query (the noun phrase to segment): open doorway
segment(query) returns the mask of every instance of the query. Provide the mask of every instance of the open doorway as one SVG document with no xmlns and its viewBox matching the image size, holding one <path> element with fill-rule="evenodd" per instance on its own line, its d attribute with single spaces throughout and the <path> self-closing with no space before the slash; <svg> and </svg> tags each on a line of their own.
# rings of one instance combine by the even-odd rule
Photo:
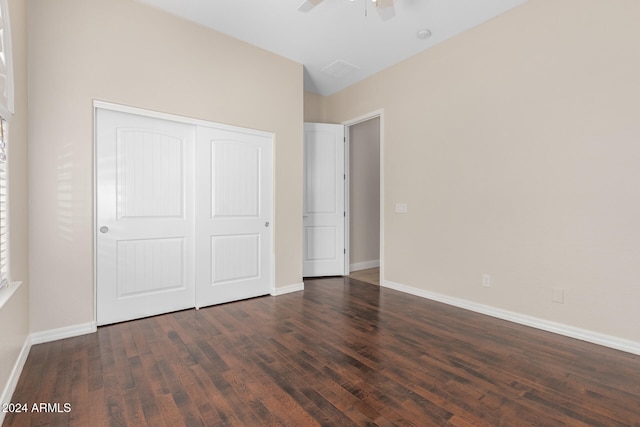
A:
<svg viewBox="0 0 640 427">
<path fill-rule="evenodd" d="M 383 111 L 379 110 L 356 119 L 338 124 L 317 123 L 305 122 L 304 147 L 303 248 L 303 277 L 344 276 L 368 274 L 367 283 L 384 284 L 384 167 L 384 120 Z"/>
<path fill-rule="evenodd" d="M 380 286 L 381 243 L 381 120 L 379 115 L 352 124 L 348 124 L 346 130 L 348 144 L 346 155 L 346 162 L 348 174 L 347 199 L 348 222 L 347 226 L 348 268 L 350 277 Z"/>
</svg>

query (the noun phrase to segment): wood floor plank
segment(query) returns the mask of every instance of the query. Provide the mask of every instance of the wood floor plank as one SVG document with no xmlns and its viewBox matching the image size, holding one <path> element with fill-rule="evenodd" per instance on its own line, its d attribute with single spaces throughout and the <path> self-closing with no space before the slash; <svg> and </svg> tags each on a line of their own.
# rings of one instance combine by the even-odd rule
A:
<svg viewBox="0 0 640 427">
<path fill-rule="evenodd" d="M 11 402 L 71 404 L 72 411 L 12 413 L 6 415 L 3 426 L 379 426 L 409 425 L 418 426 L 640 426 L 640 357 L 519 325 L 346 278 L 308 279 L 304 291 L 275 297 L 265 297 L 194 310 L 189 310 L 98 328 L 98 333 L 32 346 Z"/>
</svg>

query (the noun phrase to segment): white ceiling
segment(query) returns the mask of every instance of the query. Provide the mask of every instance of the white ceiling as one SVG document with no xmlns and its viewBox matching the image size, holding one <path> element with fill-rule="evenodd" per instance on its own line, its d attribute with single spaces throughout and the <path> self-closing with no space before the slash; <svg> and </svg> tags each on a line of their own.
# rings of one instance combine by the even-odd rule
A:
<svg viewBox="0 0 640 427">
<path fill-rule="evenodd" d="M 305 73 L 304 79 L 305 89 L 324 95 L 330 95 L 434 45 L 484 22 L 521 4 L 527 0 L 394 0 L 393 18 L 383 19 L 370 0 L 325 0 L 310 11 L 304 13 L 297 10 L 304 0 L 138 0 L 145 3 L 206 26 L 304 65 Z M 337 61 L 345 62 L 358 68 L 341 77 L 326 74 L 321 70 Z M 416 33 L 422 29 L 429 29 L 433 35 L 423 40 L 417 38 Z"/>
</svg>

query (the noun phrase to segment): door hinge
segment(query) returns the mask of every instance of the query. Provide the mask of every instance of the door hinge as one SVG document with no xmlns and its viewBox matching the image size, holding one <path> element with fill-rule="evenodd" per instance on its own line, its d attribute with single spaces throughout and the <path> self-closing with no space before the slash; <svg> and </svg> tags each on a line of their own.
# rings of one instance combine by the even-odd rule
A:
<svg viewBox="0 0 640 427">
<path fill-rule="evenodd" d="M 343 211 L 343 215 L 346 219 L 346 211 Z"/>
<path fill-rule="evenodd" d="M 343 251 L 343 252 L 346 256 L 346 247 Z"/>
</svg>

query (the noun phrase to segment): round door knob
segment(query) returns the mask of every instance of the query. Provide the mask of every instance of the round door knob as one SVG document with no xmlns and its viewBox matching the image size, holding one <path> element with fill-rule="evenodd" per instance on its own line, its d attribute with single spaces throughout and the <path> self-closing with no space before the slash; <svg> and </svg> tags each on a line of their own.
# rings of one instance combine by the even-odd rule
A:
<svg viewBox="0 0 640 427">
<path fill-rule="evenodd" d="M 100 227 L 99 231 L 102 233 L 106 233 L 110 230 L 109 229 L 107 226 L 104 226 Z"/>
<path fill-rule="evenodd" d="M 266 222 L 265 223 L 265 227 L 269 227 L 270 223 L 268 221 Z"/>
</svg>

